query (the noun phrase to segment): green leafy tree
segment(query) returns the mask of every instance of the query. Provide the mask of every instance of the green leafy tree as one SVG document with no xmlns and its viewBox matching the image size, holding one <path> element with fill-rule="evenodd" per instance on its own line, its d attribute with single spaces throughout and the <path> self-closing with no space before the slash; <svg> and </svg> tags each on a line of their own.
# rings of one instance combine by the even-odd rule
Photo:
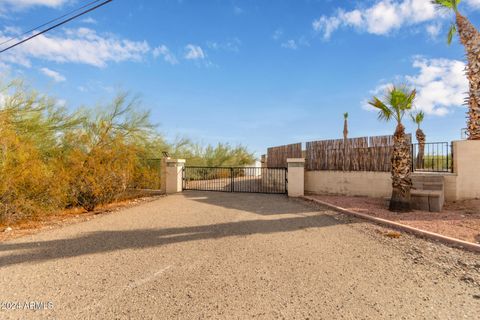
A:
<svg viewBox="0 0 480 320">
<path fill-rule="evenodd" d="M 156 130 L 156 126 L 150 122 L 149 112 L 142 110 L 140 100 L 125 93 L 118 94 L 110 104 L 90 109 L 84 108 L 72 113 L 54 99 L 30 89 L 19 80 L 6 85 L 0 92 L 0 223 L 28 219 L 68 207 L 79 206 L 89 211 L 94 210 L 97 206 L 115 201 L 128 194 L 131 188 L 140 189 L 160 188 L 161 177 L 160 160 L 163 151 L 168 151 L 174 156 L 188 159 L 193 164 L 216 166 L 231 166 L 247 164 L 253 162 L 253 156 L 244 146 L 232 147 L 227 144 L 204 147 L 183 138 L 168 144 Z"/>
<path fill-rule="evenodd" d="M 114 201 L 116 197 L 126 191 L 134 179 L 136 170 L 144 163 L 142 157 L 146 153 L 145 149 L 154 133 L 154 127 L 149 120 L 149 112 L 139 112 L 139 100 L 135 98 L 129 100 L 127 94 L 119 94 L 110 105 L 87 112 L 82 123 L 82 127 L 66 139 L 66 145 L 70 146 L 68 161 L 77 178 L 72 180 L 71 187 L 72 200 L 74 204 L 82 206 L 89 211 L 93 210 L 99 205 Z"/>
<path fill-rule="evenodd" d="M 0 222 L 28 218 L 64 206 L 68 198 L 65 191 L 68 185 L 68 170 L 63 170 L 62 158 L 62 139 L 68 131 L 78 126 L 82 119 L 75 114 L 68 114 L 64 107 L 59 106 L 57 102 L 28 88 L 20 81 L 13 81 L 4 87 L 0 93 L 3 98 L 0 107 Z"/>
</svg>

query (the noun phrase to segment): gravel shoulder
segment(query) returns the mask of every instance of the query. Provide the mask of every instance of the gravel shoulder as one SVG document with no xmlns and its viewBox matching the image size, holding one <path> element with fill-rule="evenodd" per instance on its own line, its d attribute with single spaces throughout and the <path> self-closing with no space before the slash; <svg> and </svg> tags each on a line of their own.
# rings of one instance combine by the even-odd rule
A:
<svg viewBox="0 0 480 320">
<path fill-rule="evenodd" d="M 388 199 L 331 195 L 308 195 L 311 197 L 353 211 L 388 220 L 397 222 L 420 229 L 451 237 L 476 244 L 480 244 L 480 200 L 474 200 L 450 202 L 446 203 L 442 212 L 435 213 L 431 212 L 416 210 L 405 213 L 393 213 L 388 210 Z"/>
<path fill-rule="evenodd" d="M 208 318 L 231 319 L 339 319 L 376 319 L 381 318 L 402 319 L 472 319 L 480 315 L 480 256 L 403 234 L 392 236 L 391 231 L 304 201 L 273 195 L 187 192 L 149 202 L 92 220 L 0 243 L 0 302 L 51 301 L 54 308 L 45 310 L 0 310 L 0 319 L 201 319 Z"/>
</svg>

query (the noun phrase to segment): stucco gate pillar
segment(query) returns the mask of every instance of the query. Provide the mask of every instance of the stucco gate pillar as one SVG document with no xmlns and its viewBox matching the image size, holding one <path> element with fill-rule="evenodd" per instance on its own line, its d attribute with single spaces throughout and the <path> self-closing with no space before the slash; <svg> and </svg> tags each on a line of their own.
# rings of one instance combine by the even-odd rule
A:
<svg viewBox="0 0 480 320">
<path fill-rule="evenodd" d="M 305 159 L 301 158 L 291 158 L 287 159 L 288 169 L 288 197 L 299 197 L 304 196 L 304 186 L 305 164 Z"/>
<path fill-rule="evenodd" d="M 453 141 L 453 157 L 454 173 L 457 175 L 456 180 L 456 200 L 467 200 L 480 198 L 480 172 L 478 163 L 480 156 L 480 141 L 467 140 L 463 141 Z"/>
<path fill-rule="evenodd" d="M 166 185 L 166 194 L 173 194 L 178 193 L 183 191 L 183 170 L 186 161 L 182 159 L 166 159 L 166 173 L 165 177 L 166 177 L 165 181 Z"/>
</svg>

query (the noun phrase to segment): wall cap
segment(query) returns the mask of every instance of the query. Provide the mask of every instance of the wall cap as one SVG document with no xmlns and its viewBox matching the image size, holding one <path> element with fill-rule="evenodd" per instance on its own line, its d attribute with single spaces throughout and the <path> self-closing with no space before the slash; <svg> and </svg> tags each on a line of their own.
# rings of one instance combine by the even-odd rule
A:
<svg viewBox="0 0 480 320">
<path fill-rule="evenodd" d="M 186 163 L 186 160 L 184 159 L 167 159 L 166 162 L 169 163 Z"/>
<path fill-rule="evenodd" d="M 457 173 L 447 172 L 412 172 L 411 175 L 414 176 L 439 176 L 450 177 L 454 177 L 458 176 Z"/>
<path fill-rule="evenodd" d="M 456 140 L 451 142 L 453 143 L 451 144 L 475 144 L 473 143 L 479 144 L 480 142 L 479 140 Z"/>
<path fill-rule="evenodd" d="M 289 158 L 288 160 L 287 158 L 287 163 L 305 163 L 305 159 L 303 158 Z"/>
</svg>

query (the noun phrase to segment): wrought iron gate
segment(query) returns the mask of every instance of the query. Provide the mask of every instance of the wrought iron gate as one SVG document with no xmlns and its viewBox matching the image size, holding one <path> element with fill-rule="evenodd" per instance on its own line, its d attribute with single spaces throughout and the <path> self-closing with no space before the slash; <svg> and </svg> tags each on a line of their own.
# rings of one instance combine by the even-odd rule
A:
<svg viewBox="0 0 480 320">
<path fill-rule="evenodd" d="M 183 189 L 186 190 L 212 191 L 227 192 L 252 193 L 283 194 L 287 194 L 287 168 L 270 168 L 248 167 L 196 167 L 188 166 L 183 168 Z"/>
</svg>

